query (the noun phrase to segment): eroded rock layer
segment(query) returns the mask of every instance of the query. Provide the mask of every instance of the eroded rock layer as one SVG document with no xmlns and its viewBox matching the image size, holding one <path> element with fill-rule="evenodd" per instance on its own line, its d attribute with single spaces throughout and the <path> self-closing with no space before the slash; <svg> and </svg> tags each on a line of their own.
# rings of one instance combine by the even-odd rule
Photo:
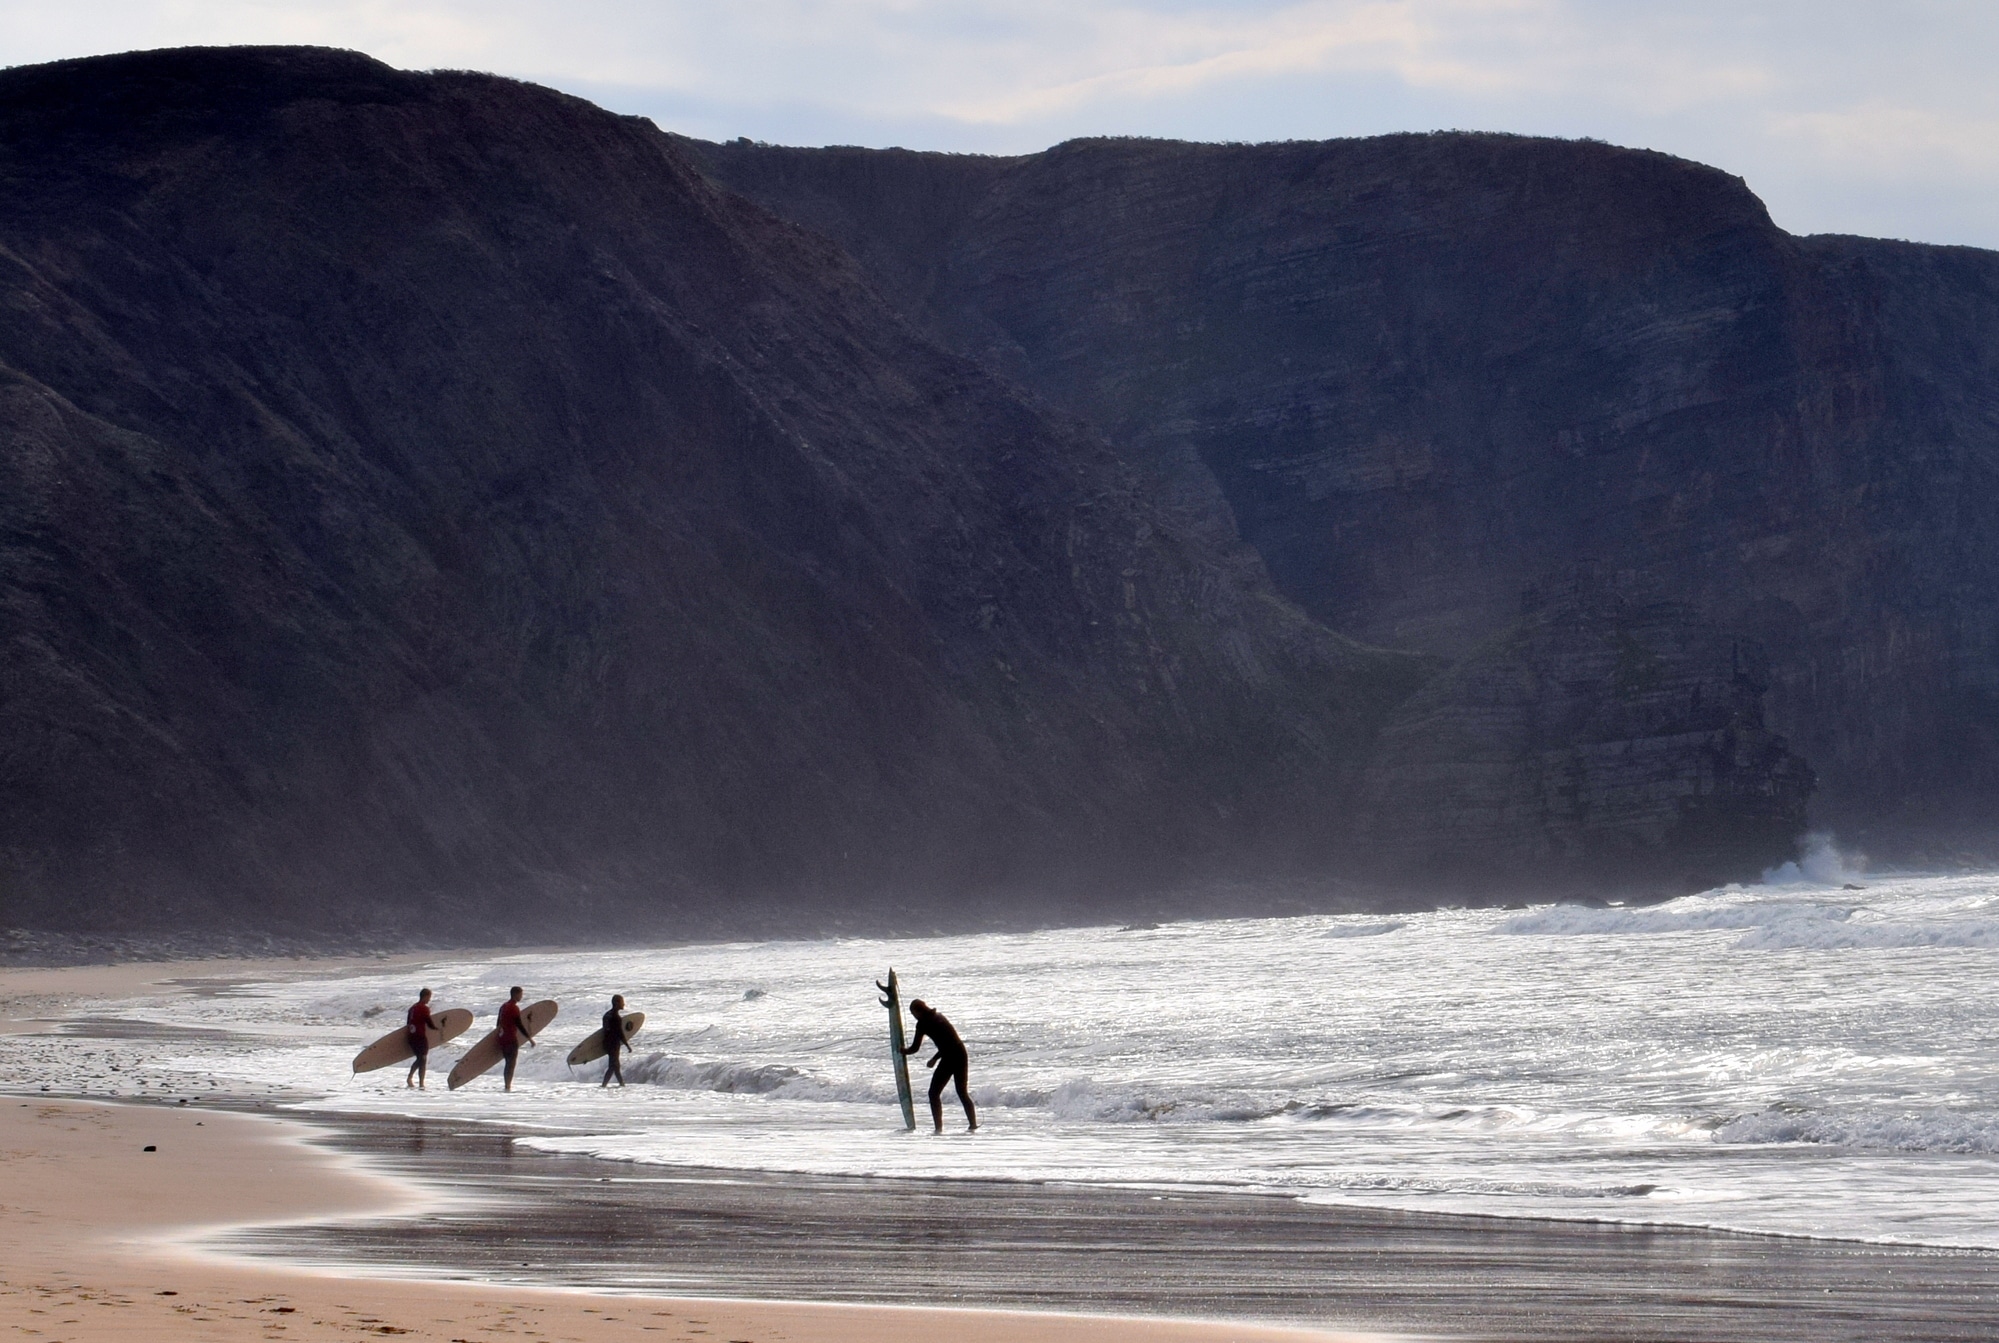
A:
<svg viewBox="0 0 1999 1343">
<path fill-rule="evenodd" d="M 1444 867 L 1508 869 L 1560 852 L 1610 854 L 1617 869 L 1671 833 L 1675 811 L 1753 794 L 1797 819 L 1816 769 L 1813 820 L 1882 853 L 1934 858 L 1999 846 L 1999 253 L 1782 232 L 1740 179 L 1661 154 L 1521 137 L 1443 134 L 1254 146 L 1087 140 L 1015 159 L 747 144 L 691 145 L 714 178 L 845 245 L 905 313 L 945 341 L 1099 427 L 1186 503 L 1231 515 L 1285 594 L 1332 628 L 1377 645 L 1427 651 L 1457 664 L 1404 709 L 1370 769 L 1390 804 L 1369 808 L 1373 843 Z M 1764 703 L 1727 712 L 1767 736 L 1721 780 L 1710 771 L 1720 702 L 1738 699 L 1741 649 L 1754 648 Z M 1664 713 L 1616 667 L 1627 644 L 1683 697 L 1704 686 L 1700 712 Z M 1714 870 L 1699 843 L 1685 853 L 1688 871 Z"/>
</svg>

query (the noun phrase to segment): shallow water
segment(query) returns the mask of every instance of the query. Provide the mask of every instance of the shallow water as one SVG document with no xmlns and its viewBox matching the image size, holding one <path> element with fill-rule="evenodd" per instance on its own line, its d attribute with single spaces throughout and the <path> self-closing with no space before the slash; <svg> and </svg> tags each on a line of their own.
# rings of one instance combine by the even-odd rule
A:
<svg viewBox="0 0 1999 1343">
<path fill-rule="evenodd" d="M 1574 908 L 1176 923 L 1149 930 L 1092 929 L 886 941 L 856 939 L 448 960 L 414 971 L 249 983 L 224 994 L 123 1003 L 120 1018 L 179 1030 L 90 1040 L 29 1036 L 0 1041 L 0 1081 L 49 1082 L 57 1059 L 83 1063 L 105 1088 L 150 1094 L 281 1088 L 306 1108 L 474 1118 L 534 1127 L 528 1145 L 619 1160 L 829 1174 L 936 1175 L 1279 1191 L 1315 1199 L 1423 1210 L 1677 1223 L 1824 1236 L 1999 1248 L 1999 876 L 1872 880 L 1863 892 L 1808 881 L 1734 889 L 1644 909 Z M 431 1092 L 406 1091 L 399 1068 L 349 1079 L 351 1055 L 398 1020 L 419 979 L 437 990 L 437 1005 L 474 1007 L 482 1033 L 509 983 L 565 1005 L 508 1096 L 493 1075 L 453 1095 L 441 1086 L 457 1045 L 439 1051 Z M 945 1138 L 902 1132 L 873 981 L 889 968 L 950 1016 L 968 1040 L 982 1131 L 971 1137 L 948 1096 Z M 649 1016 L 621 1091 L 596 1088 L 601 1064 L 571 1073 L 562 1056 L 592 1028 L 615 990 Z"/>
</svg>

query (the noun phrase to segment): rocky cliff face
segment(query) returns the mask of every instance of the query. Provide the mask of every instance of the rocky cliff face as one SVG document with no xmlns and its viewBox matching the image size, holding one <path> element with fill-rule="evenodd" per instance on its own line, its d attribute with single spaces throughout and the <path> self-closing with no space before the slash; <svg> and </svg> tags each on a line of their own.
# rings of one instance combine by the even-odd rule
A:
<svg viewBox="0 0 1999 1343">
<path fill-rule="evenodd" d="M 1698 612 L 1671 602 L 1640 603 L 1601 594 L 1574 594 L 1523 618 L 1426 685 L 1399 710 L 1380 737 L 1361 793 L 1360 826 L 1381 869 L 1446 887 L 1546 888 L 1551 878 L 1613 891 L 1643 873 L 1663 890 L 1700 890 L 1733 877 L 1799 828 L 1800 804 L 1813 790 L 1812 773 L 1763 720 L 1768 672 L 1762 648 L 1728 637 Z"/>
<path fill-rule="evenodd" d="M 1088 140 L 1019 159 L 690 143 L 711 177 L 841 242 L 903 312 L 944 341 L 1098 427 L 1188 506 L 1233 518 L 1285 593 L 1330 627 L 1374 644 L 1435 653 L 1454 665 L 1400 711 L 1371 766 L 1367 830 L 1375 850 L 1421 866 L 1493 871 L 1565 855 L 1612 870 L 1675 853 L 1691 875 L 1776 815 L 1800 822 L 1816 768 L 1815 819 L 1889 853 L 1991 841 L 1999 793 L 1999 254 L 1781 232 L 1741 181 L 1689 162 L 1596 144 L 1454 134 L 1252 147 Z"/>
<path fill-rule="evenodd" d="M 592 926 L 743 927 L 753 906 L 822 927 L 839 907 L 960 924 L 1026 892 L 1074 909 L 1108 893 L 1224 872 L 1320 870 L 1352 849 L 1351 802 L 1375 734 L 1430 664 L 1334 635 L 1279 598 L 1225 523 L 1160 504 L 1096 432 L 1024 397 L 899 316 L 838 247 L 714 186 L 653 126 L 489 76 L 404 74 L 357 56 L 297 49 L 161 52 L 0 73 L 0 922 L 352 925 L 386 918 L 448 937 L 589 936 Z"/>
</svg>

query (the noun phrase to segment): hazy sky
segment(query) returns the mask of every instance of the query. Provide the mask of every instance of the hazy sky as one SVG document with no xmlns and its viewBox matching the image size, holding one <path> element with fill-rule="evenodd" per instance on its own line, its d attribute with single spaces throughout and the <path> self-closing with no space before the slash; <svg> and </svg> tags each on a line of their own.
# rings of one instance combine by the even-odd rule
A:
<svg viewBox="0 0 1999 1343">
<path fill-rule="evenodd" d="M 1461 127 L 1596 138 L 1698 158 L 1746 177 L 1784 227 L 1999 247 L 1999 0 L 1304 0 L 820 0 L 480 0 L 0 0 L 0 65 L 177 44 L 300 42 L 358 48 L 402 68 L 479 68 L 537 80 L 697 136 L 1017 152 L 1092 133 L 1258 141 Z"/>
</svg>

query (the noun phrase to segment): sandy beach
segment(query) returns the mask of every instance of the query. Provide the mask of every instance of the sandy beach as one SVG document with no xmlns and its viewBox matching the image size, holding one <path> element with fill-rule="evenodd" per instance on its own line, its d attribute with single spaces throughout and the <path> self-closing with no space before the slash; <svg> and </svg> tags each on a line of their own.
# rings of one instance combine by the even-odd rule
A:
<svg viewBox="0 0 1999 1343">
<path fill-rule="evenodd" d="M 0 1323 L 5 1336 L 73 1341 L 180 1338 L 232 1343 L 238 1340 L 392 1337 L 455 1343 L 483 1340 L 755 1340 L 759 1343 L 890 1343 L 942 1337 L 976 1343 L 1031 1339 L 1067 1343 L 1118 1343 L 1138 1339 L 1186 1343 L 1329 1343 L 1357 1336 L 1240 1324 L 1014 1312 L 672 1298 L 366 1277 L 217 1254 L 197 1242 L 222 1230 L 393 1217 L 422 1209 L 422 1194 L 316 1142 L 310 1125 L 195 1105 L 8 1098 L 0 1101 Z M 0 971 L 0 1032 L 45 1031 L 55 1018 L 144 989 L 200 991 L 244 977 L 275 973 L 335 973 L 353 962 L 207 961 Z M 403 1273 L 424 1256 L 423 1241 L 411 1236 L 396 1252 Z"/>
<path fill-rule="evenodd" d="M 838 1343 L 946 1338 L 985 1343 L 1024 1339 L 1104 1343 L 1144 1339 L 1208 1343 L 1304 1343 L 1341 1337 L 1319 1332 L 1226 1324 L 992 1312 L 672 1299 L 414 1281 L 380 1281 L 242 1262 L 203 1252 L 189 1243 L 205 1231 L 252 1224 L 393 1214 L 413 1206 L 404 1189 L 312 1144 L 305 1125 L 189 1107 L 16 1100 L 0 1107 L 0 1155 L 6 1177 L 0 1200 L 0 1323 L 9 1336 L 70 1340 L 190 1338 L 217 1341 L 386 1336 L 454 1343 L 491 1339 L 599 1340 L 712 1339 Z M 420 1258 L 423 1242 L 411 1239 L 404 1255 Z"/>
</svg>

